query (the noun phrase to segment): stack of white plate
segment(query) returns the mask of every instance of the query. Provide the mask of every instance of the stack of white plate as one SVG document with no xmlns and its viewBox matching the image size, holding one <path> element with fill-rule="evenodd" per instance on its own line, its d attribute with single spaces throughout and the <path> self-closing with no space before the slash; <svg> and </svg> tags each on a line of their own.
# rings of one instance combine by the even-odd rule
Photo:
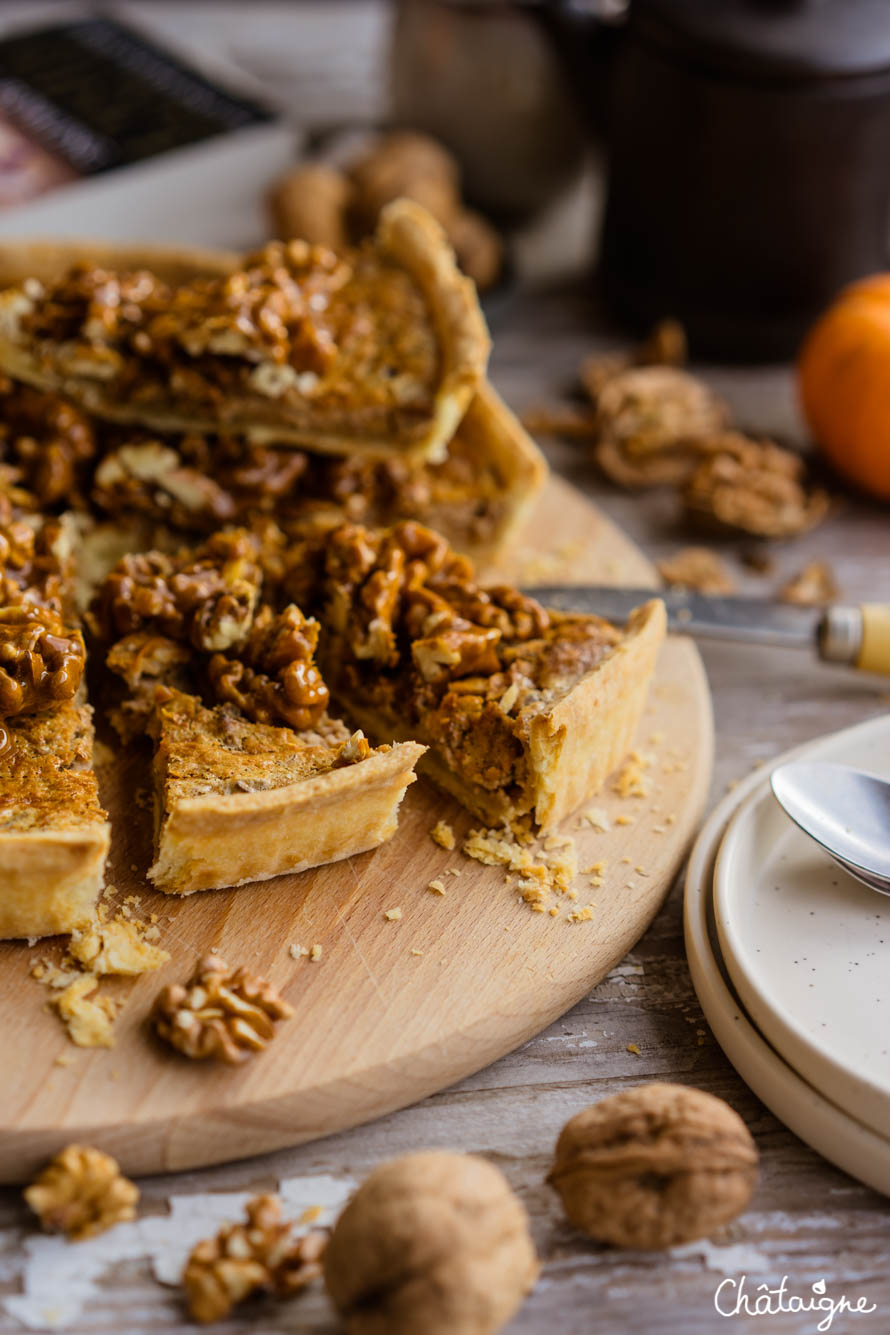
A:
<svg viewBox="0 0 890 1335">
<path fill-rule="evenodd" d="M 830 1161 L 881 1192 L 890 1195 L 890 901 L 851 878 L 790 821 L 771 794 L 768 771 L 759 771 L 738 786 L 711 816 L 696 842 L 688 872 L 685 903 L 686 948 L 695 989 L 714 1034 L 743 1079 L 780 1120 Z M 853 766 L 890 780 L 890 717 L 871 721 L 793 750 L 772 764 L 810 758 Z"/>
</svg>

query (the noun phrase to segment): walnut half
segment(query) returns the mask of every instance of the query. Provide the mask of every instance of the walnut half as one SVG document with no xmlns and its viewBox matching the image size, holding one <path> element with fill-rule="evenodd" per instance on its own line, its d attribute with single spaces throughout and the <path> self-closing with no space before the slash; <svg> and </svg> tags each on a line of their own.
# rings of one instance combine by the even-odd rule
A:
<svg viewBox="0 0 890 1335">
<path fill-rule="evenodd" d="M 63 1149 L 24 1192 L 26 1202 L 48 1232 L 64 1232 L 70 1239 L 79 1241 L 96 1235 L 119 1223 L 134 1219 L 139 1198 L 138 1187 L 121 1174 L 116 1159 L 96 1149 L 72 1144 Z"/>
<path fill-rule="evenodd" d="M 80 685 L 85 665 L 85 649 L 81 633 L 65 626 L 57 613 L 49 608 L 32 605 L 15 605 L 0 609 L 0 718 L 49 709 L 74 698 Z"/>
<path fill-rule="evenodd" d="M 203 1324 L 225 1318 L 236 1305 L 259 1290 L 264 1290 L 279 1298 L 293 1297 L 322 1273 L 321 1260 L 328 1234 L 318 1231 L 296 1238 L 291 1236 L 293 1224 L 280 1219 L 280 1201 L 275 1196 L 259 1195 L 247 1204 L 247 1223 L 226 1226 L 213 1238 L 200 1241 L 191 1252 L 182 1277 L 191 1317 Z"/>
<path fill-rule="evenodd" d="M 747 1206 L 756 1181 L 758 1154 L 750 1133 L 739 1115 L 721 1100 L 696 1089 L 662 1082 L 633 1088 L 585 1108 L 566 1124 L 558 1139 L 554 1163 L 548 1179 L 560 1196 L 573 1225 L 597 1240 L 616 1246 L 648 1250 L 666 1248 L 702 1237 L 736 1217 Z"/>
<path fill-rule="evenodd" d="M 204 958 L 187 984 L 172 984 L 163 989 L 154 1003 L 151 1017 L 158 1035 L 186 1056 L 196 1059 L 215 1058 L 231 1064 L 240 1064 L 255 1052 L 264 1049 L 274 1036 L 276 1022 L 294 1016 L 294 1010 L 267 981 L 250 975 L 243 967 L 233 971 L 220 956 L 211 955 Z"/>
<path fill-rule="evenodd" d="M 498 1169 L 479 1157 L 439 1152 L 411 1154 L 374 1170 L 339 1217 L 324 1257 L 325 1286 L 352 1335 L 491 1335 L 507 1322 L 536 1282 L 538 1264 L 525 1210 Z"/>
</svg>

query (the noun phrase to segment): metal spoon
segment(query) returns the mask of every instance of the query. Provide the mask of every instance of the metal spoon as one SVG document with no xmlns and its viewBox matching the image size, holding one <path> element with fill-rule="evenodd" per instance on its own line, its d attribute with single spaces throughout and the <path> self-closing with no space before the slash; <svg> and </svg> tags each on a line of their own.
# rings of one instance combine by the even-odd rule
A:
<svg viewBox="0 0 890 1335">
<path fill-rule="evenodd" d="M 849 767 L 826 762 L 798 761 L 780 766 L 772 772 L 770 780 L 773 793 L 784 810 L 801 829 L 826 850 L 841 867 L 871 889 L 890 896 L 890 783 L 877 777 Z"/>
</svg>

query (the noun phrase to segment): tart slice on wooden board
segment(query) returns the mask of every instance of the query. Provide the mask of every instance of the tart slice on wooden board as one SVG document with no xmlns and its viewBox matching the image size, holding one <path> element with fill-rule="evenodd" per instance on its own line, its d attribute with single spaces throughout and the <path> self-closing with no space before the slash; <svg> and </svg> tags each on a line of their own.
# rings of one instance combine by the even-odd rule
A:
<svg viewBox="0 0 890 1335">
<path fill-rule="evenodd" d="M 110 643 L 106 664 L 125 683 L 126 697 L 111 718 L 126 739 L 145 729 L 154 738 L 155 860 L 149 874 L 159 889 L 172 894 L 244 884 L 348 857 L 380 844 L 396 831 L 399 805 L 424 747 L 412 742 L 372 749 L 366 739 L 326 713 L 330 694 L 314 661 L 320 626 L 291 603 L 278 610 L 265 601 L 261 542 L 244 528 L 217 533 L 198 547 L 125 556 L 99 585 L 90 609 L 90 623 L 98 638 Z M 205 705 L 197 692 L 202 691 L 217 704 Z"/>
<path fill-rule="evenodd" d="M 83 927 L 91 915 L 101 887 L 109 843 L 109 825 L 101 805 L 92 761 L 93 728 L 82 680 L 86 652 L 74 609 L 73 528 L 63 519 L 43 518 L 32 508 L 33 496 L 5 478 L 0 489 L 0 938 L 44 936 Z"/>
<path fill-rule="evenodd" d="M 411 737 L 429 747 L 420 767 L 489 825 L 528 825 L 549 831 L 600 787 L 626 754 L 644 706 L 666 622 L 663 604 L 655 599 L 636 609 L 623 630 L 598 617 L 550 612 L 511 586 L 481 588 L 470 562 L 454 553 L 441 536 L 409 520 L 382 532 L 347 524 L 309 540 L 294 561 L 288 592 L 314 611 L 323 625 L 320 652 L 325 679 L 350 718 L 372 736 L 399 739 Z"/>
<path fill-rule="evenodd" d="M 150 267 L 150 252 L 138 269 L 116 259 L 113 248 L 68 247 L 71 266 L 59 273 L 65 246 L 30 247 L 0 264 L 0 274 L 14 272 L 24 256 L 33 260 L 33 272 L 0 294 L 0 368 L 37 388 L 61 392 L 95 416 L 170 431 L 247 432 L 254 441 L 301 445 L 318 452 L 439 460 L 485 376 L 490 341 L 472 282 L 460 274 L 442 228 L 419 205 L 399 199 L 384 210 L 372 241 L 343 257 L 304 242 L 274 243 L 234 264 L 226 256 L 195 258 L 195 272 L 188 279 L 189 253 L 171 258 L 172 282 Z"/>
<path fill-rule="evenodd" d="M 101 887 L 110 841 L 110 828 L 99 797 L 92 761 L 93 737 L 92 710 L 86 705 L 69 700 L 54 710 L 19 716 L 0 724 L 0 938 L 41 937 L 84 928 L 91 920 Z"/>
<path fill-rule="evenodd" d="M 424 748 L 412 742 L 372 749 L 361 733 L 350 734 L 343 724 L 324 716 L 313 731 L 302 733 L 248 721 L 233 706 L 206 707 L 194 697 L 176 691 L 155 711 L 150 727 L 156 743 L 154 767 L 157 852 L 148 876 L 165 893 L 180 894 L 256 881 L 346 858 L 378 846 L 396 832 L 400 800 L 415 778 L 414 767 Z"/>
</svg>

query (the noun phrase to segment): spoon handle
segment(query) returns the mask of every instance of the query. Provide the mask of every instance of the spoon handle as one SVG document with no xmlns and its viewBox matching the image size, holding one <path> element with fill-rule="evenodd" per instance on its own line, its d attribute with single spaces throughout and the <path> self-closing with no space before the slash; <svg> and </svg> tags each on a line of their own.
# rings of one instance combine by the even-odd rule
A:
<svg viewBox="0 0 890 1335">
<path fill-rule="evenodd" d="M 819 629 L 819 655 L 826 661 L 846 664 L 867 672 L 890 675 L 890 604 L 875 604 L 857 606 L 833 606 L 826 610 Z"/>
</svg>

